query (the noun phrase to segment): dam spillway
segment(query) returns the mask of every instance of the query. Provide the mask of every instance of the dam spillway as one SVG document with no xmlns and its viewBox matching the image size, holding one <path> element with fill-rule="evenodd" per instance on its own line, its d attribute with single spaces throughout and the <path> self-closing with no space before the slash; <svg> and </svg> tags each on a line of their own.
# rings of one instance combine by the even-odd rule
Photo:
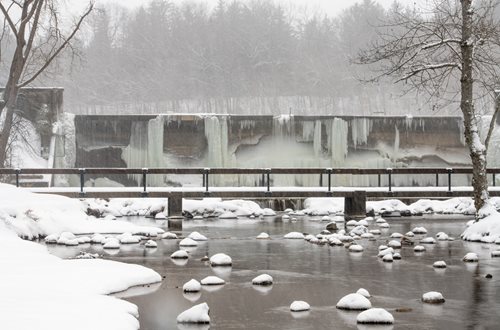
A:
<svg viewBox="0 0 500 330">
<path fill-rule="evenodd" d="M 74 115 L 74 134 L 75 153 L 73 162 L 76 167 L 248 167 L 348 167 L 372 168 L 436 166 L 445 167 L 467 166 L 469 162 L 468 153 L 464 143 L 462 119 L 458 117 L 422 117 L 400 116 L 388 117 L 330 116 L 255 116 L 200 114 L 170 114 L 166 115 Z M 273 177 L 273 184 L 279 186 L 306 186 L 318 184 L 318 178 L 310 175 L 292 176 L 278 176 Z M 169 185 L 199 185 L 202 178 L 170 175 L 165 176 L 157 175 L 150 184 L 158 186 Z M 212 183 L 222 185 L 258 185 L 260 176 L 237 176 L 211 177 Z M 372 186 L 377 185 L 377 177 L 336 176 L 333 181 L 334 185 L 350 186 L 355 185 Z M 394 185 L 433 185 L 436 178 L 423 176 L 395 177 Z M 124 185 L 140 184 L 140 177 L 117 178 L 108 178 Z"/>
</svg>

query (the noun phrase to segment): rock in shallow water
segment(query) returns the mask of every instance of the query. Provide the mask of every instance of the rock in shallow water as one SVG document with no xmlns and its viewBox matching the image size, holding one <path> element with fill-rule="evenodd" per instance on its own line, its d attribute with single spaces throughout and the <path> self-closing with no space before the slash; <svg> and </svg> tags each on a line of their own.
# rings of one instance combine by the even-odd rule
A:
<svg viewBox="0 0 500 330">
<path fill-rule="evenodd" d="M 424 294 L 423 293 L 422 300 L 424 303 L 435 304 L 440 304 L 445 302 L 445 300 L 443 296 L 440 292 L 431 291 Z"/>
<path fill-rule="evenodd" d="M 362 312 L 356 317 L 357 323 L 364 324 L 394 324 L 394 317 L 388 312 L 384 309 L 380 308 L 371 308 Z"/>
<path fill-rule="evenodd" d="M 371 302 L 364 296 L 358 293 L 352 293 L 345 296 L 339 300 L 336 306 L 338 309 L 353 310 L 365 310 L 371 308 Z"/>
<path fill-rule="evenodd" d="M 306 311 L 310 310 L 310 306 L 307 302 L 303 301 L 294 301 L 290 306 L 290 310 L 293 312 L 297 312 Z"/>
<path fill-rule="evenodd" d="M 209 306 L 205 303 L 201 303 L 203 304 L 196 305 L 178 315 L 177 320 L 178 323 L 188 323 L 205 324 L 210 323 L 209 310 Z"/>
</svg>

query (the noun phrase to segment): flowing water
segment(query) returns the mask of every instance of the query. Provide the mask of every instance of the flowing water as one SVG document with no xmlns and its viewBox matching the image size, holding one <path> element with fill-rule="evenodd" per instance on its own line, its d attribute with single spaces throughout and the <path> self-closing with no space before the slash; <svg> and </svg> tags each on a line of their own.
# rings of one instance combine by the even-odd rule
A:
<svg viewBox="0 0 500 330">
<path fill-rule="evenodd" d="M 228 220 L 186 220 L 182 234 L 187 236 L 191 231 L 198 231 L 210 239 L 189 250 L 191 254 L 187 262 L 174 261 L 168 256 L 178 249 L 178 240 L 158 240 L 158 249 L 145 249 L 143 244 L 124 246 L 112 256 L 104 252 L 100 246 L 88 245 L 85 250 L 102 254 L 109 259 L 143 265 L 154 269 L 165 277 L 161 284 L 135 288 L 117 295 L 139 306 L 141 329 L 378 329 L 500 329 L 500 258 L 490 258 L 490 252 L 500 246 L 463 242 L 459 239 L 428 245 L 425 253 L 414 253 L 412 246 L 401 249 L 402 260 L 396 260 L 392 263 L 384 263 L 376 256 L 379 245 L 387 242 L 389 234 L 395 232 L 405 233 L 416 226 L 424 226 L 431 237 L 441 230 L 454 237 L 458 237 L 468 219 L 464 217 L 418 217 L 388 219 L 391 228 L 382 230 L 382 235 L 375 241 L 362 240 L 358 241 L 364 248 L 363 253 L 352 253 L 343 247 L 317 246 L 302 240 L 287 240 L 282 238 L 287 232 L 296 231 L 318 234 L 327 224 L 318 218 L 301 218 L 295 222 L 274 217 L 261 220 L 248 219 Z M 357 291 L 362 286 L 372 294 L 372 306 L 385 308 L 393 314 L 396 323 L 392 326 L 360 326 L 355 323 L 358 312 L 348 312 L 335 309 L 336 302 L 346 294 Z M 178 325 L 175 320 L 178 314 L 194 305 L 208 302 L 212 323 L 208 326 L 192 326 Z M 183 294 L 181 285 L 193 278 L 199 280 L 209 275 L 216 275 L 226 280 L 226 285 L 219 287 L 203 288 L 200 294 Z M 220 252 L 230 255 L 233 260 L 233 267 L 211 267 L 200 259 Z M 442 305 L 423 304 L 419 299 L 426 291 L 440 291 L 447 301 Z M 275 279 L 272 287 L 251 286 L 251 279 L 262 273 L 270 274 Z M 52 253 L 70 258 L 83 248 L 48 246 Z M 306 300 L 311 306 L 310 312 L 290 313 L 289 306 L 295 300 Z M 468 252 L 477 252 L 480 258 L 479 264 L 465 264 L 460 260 Z M 432 263 L 443 259 L 449 266 L 443 270 L 433 269 Z M 272 240 L 254 239 L 261 231 L 271 234 Z M 130 221 L 152 224 L 154 220 L 131 217 Z M 493 275 L 492 279 L 484 278 L 487 273 Z"/>
</svg>

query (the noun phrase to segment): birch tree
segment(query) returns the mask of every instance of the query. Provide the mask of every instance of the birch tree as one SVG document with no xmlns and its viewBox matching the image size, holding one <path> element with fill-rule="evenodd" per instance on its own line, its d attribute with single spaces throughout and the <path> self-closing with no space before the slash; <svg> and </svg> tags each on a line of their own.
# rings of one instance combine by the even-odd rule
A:
<svg viewBox="0 0 500 330">
<path fill-rule="evenodd" d="M 430 8 L 418 10 L 395 5 L 389 14 L 388 22 L 379 26 L 379 39 L 368 48 L 360 53 L 358 60 L 360 64 L 377 65 L 380 69 L 377 75 L 372 80 L 377 81 L 383 77 L 390 76 L 395 77 L 397 83 L 404 83 L 408 88 L 442 101 L 458 102 L 463 118 L 465 141 L 468 148 L 473 169 L 472 182 L 477 218 L 482 216 L 481 209 L 487 204 L 488 198 L 487 163 L 486 159 L 489 140 L 493 131 L 498 110 L 498 101 L 495 90 L 500 78 L 500 25 L 496 14 L 499 6 L 499 0 L 485 0 L 473 2 L 472 0 L 433 0 Z M 477 100 L 482 100 L 481 104 L 497 104 L 484 142 L 479 136 L 478 119 L 483 114 L 485 109 L 479 109 Z M 489 98 L 489 102 L 485 102 L 485 98 Z"/>
<path fill-rule="evenodd" d="M 3 17 L 3 27 L 14 37 L 15 49 L 10 62 L 9 74 L 3 95 L 0 100 L 0 118 L 3 118 L 3 124 L 0 131 L 0 166 L 5 166 L 6 152 L 13 125 L 17 97 L 20 89 L 31 84 L 45 71 L 64 49 L 72 47 L 72 41 L 81 27 L 84 20 L 93 10 L 94 2 L 90 1 L 87 7 L 66 34 L 59 8 L 58 0 L 0 0 L 0 17 Z"/>
</svg>

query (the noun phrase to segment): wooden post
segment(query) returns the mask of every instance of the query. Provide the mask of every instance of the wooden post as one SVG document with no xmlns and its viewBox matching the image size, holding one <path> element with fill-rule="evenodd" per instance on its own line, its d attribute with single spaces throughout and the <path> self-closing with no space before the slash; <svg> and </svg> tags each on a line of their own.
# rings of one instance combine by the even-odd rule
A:
<svg viewBox="0 0 500 330">
<path fill-rule="evenodd" d="M 366 217 L 366 191 L 354 191 L 353 195 L 349 197 L 345 197 L 344 206 L 344 215 L 346 219 L 361 218 Z"/>
<path fill-rule="evenodd" d="M 183 219 L 182 210 L 182 193 L 173 193 L 168 199 L 168 227 L 172 229 L 182 229 L 182 223 Z"/>
</svg>

